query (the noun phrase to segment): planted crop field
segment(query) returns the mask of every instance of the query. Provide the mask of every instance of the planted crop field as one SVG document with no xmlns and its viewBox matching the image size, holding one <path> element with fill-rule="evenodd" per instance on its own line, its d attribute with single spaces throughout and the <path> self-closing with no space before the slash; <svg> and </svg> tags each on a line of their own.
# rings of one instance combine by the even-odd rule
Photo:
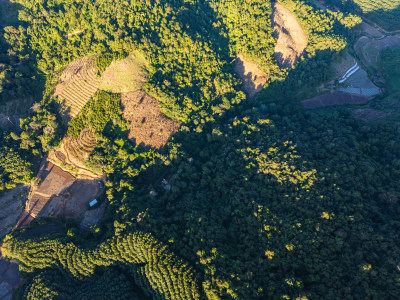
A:
<svg viewBox="0 0 400 300">
<path fill-rule="evenodd" d="M 81 133 L 79 137 L 75 138 L 67 138 L 64 142 L 64 149 L 66 150 L 67 158 L 74 161 L 78 161 L 79 163 L 83 163 L 83 161 L 87 159 L 90 154 L 94 149 L 96 145 L 96 138 L 91 130 L 86 127 Z"/>
<path fill-rule="evenodd" d="M 50 151 L 48 156 L 48 160 L 57 165 L 63 169 L 75 175 L 87 178 L 95 178 L 99 177 L 90 170 L 85 167 L 85 161 L 89 156 L 96 146 L 96 138 L 92 130 L 86 128 L 81 131 L 79 136 L 75 138 L 70 137 L 66 137 L 63 139 L 59 148 L 54 150 Z"/>
<path fill-rule="evenodd" d="M 58 96 L 59 102 L 61 106 L 60 114 L 64 122 L 67 123 L 75 117 L 96 92 L 98 90 L 101 80 L 97 75 L 98 73 L 95 62 L 95 56 L 89 56 L 77 60 L 69 64 L 60 74 L 60 83 L 56 86 L 54 96 Z"/>
</svg>

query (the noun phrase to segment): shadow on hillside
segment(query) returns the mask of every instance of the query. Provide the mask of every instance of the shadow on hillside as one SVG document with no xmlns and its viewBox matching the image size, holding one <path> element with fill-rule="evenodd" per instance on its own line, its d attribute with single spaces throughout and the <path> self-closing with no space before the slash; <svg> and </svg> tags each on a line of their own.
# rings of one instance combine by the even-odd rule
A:
<svg viewBox="0 0 400 300">
<path fill-rule="evenodd" d="M 0 100 L 2 107 L 5 111 L 0 111 L 2 113 L 9 114 L 9 117 L 18 116 L 23 116 L 29 113 L 29 108 L 34 101 L 41 100 L 43 94 L 45 82 L 45 78 L 43 73 L 39 71 L 34 61 L 27 54 L 23 57 L 18 56 L 14 49 L 20 49 L 27 46 L 21 44 L 20 37 L 23 33 L 18 30 L 18 26 L 22 24 L 18 19 L 18 12 L 22 6 L 16 3 L 11 3 L 8 1 L 0 1 L 0 70 L 1 74 L 0 85 Z M 8 109 L 7 104 L 13 101 L 19 101 L 21 105 L 13 105 L 12 110 Z M 9 35 L 9 39 L 14 45 L 8 44 L 4 36 Z"/>
</svg>

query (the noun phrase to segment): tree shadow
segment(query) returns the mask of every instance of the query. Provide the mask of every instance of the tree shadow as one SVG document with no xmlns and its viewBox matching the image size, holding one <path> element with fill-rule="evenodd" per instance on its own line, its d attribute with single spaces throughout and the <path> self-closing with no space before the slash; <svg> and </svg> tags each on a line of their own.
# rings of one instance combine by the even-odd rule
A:
<svg viewBox="0 0 400 300">
<path fill-rule="evenodd" d="M 36 100 L 40 100 L 43 95 L 45 80 L 44 74 L 37 68 L 34 60 L 30 57 L 28 53 L 16 53 L 20 47 L 18 39 L 23 33 L 18 30 L 17 27 L 23 23 L 18 20 L 18 11 L 23 7 L 19 4 L 15 3 L 11 3 L 7 1 L 0 1 L 0 65 L 1 63 L 0 72 L 1 76 L 0 85 L 0 102 L 5 103 L 15 100 L 32 103 Z M 22 105 L 22 110 L 17 115 L 23 115 L 27 113 L 30 107 L 29 105 Z M 7 43 L 4 35 L 8 35 L 15 45 Z"/>
</svg>

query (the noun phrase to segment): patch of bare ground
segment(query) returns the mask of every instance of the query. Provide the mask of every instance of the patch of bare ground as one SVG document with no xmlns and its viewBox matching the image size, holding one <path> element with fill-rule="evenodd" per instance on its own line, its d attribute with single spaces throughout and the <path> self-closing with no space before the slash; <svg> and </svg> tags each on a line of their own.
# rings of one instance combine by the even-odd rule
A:
<svg viewBox="0 0 400 300">
<path fill-rule="evenodd" d="M 362 22 L 362 26 L 365 33 L 370 36 L 378 38 L 383 36 L 382 32 L 378 29 L 365 22 Z"/>
<path fill-rule="evenodd" d="M 243 90 L 247 93 L 250 98 L 253 98 L 256 94 L 262 90 L 268 79 L 267 75 L 257 64 L 251 61 L 246 60 L 243 54 L 238 54 L 234 66 L 235 71 L 243 82 Z"/>
<path fill-rule="evenodd" d="M 350 68 L 352 68 L 355 64 L 357 62 L 354 57 L 352 57 L 346 50 L 341 57 L 332 62 L 331 67 L 331 71 L 333 79 L 337 79 L 338 80 L 342 78 Z"/>
<path fill-rule="evenodd" d="M 303 54 L 308 44 L 308 38 L 301 25 L 291 11 L 278 2 L 276 2 L 273 7 L 272 23 L 274 28 L 274 35 L 277 39 L 274 56 L 280 66 L 286 68 L 292 67 Z"/>
<path fill-rule="evenodd" d="M 100 220 L 104 214 L 105 212 L 106 207 L 106 203 L 104 201 L 100 206 L 94 209 L 88 210 L 86 211 L 80 224 L 81 227 L 87 229 L 88 229 L 92 226 L 97 224 Z"/>
<path fill-rule="evenodd" d="M 78 220 L 82 220 L 87 210 L 87 206 L 89 202 L 96 198 L 102 191 L 98 183 L 98 180 L 82 179 L 78 179 L 67 189 L 60 195 L 52 197 L 47 206 L 42 210 L 41 215 L 44 216 L 50 215 L 66 217 L 67 218 L 73 218 Z"/>
<path fill-rule="evenodd" d="M 25 212 L 24 213 L 17 223 L 16 227 L 22 227 L 27 225 L 41 214 L 44 208 L 52 197 L 60 195 L 64 190 L 71 186 L 75 179 L 72 175 L 53 164 L 51 162 L 45 161 L 40 168 L 36 181 L 34 183 L 26 204 Z"/>
<path fill-rule="evenodd" d="M 305 100 L 301 101 L 303 107 L 310 109 L 322 107 L 326 107 L 331 106 L 349 104 L 363 104 L 369 102 L 371 98 L 346 93 L 337 91 L 320 95 L 319 95 L 310 99 Z"/>
<path fill-rule="evenodd" d="M 0 239 L 4 236 L 9 233 L 23 212 L 22 205 L 26 200 L 28 196 L 29 190 L 30 185 L 21 185 L 13 189 L 4 193 L 0 198 Z"/>
<path fill-rule="evenodd" d="M 19 270 L 18 265 L 16 261 L 7 261 L 2 258 L 1 251 L 0 254 L 0 299 L 4 300 L 8 299 L 12 299 L 12 291 L 22 284 L 22 281 L 19 275 Z"/>
<path fill-rule="evenodd" d="M 391 114 L 390 113 L 377 110 L 368 108 L 360 108 L 358 109 L 351 109 L 352 113 L 356 118 L 368 121 L 371 121 L 384 118 Z"/>
<path fill-rule="evenodd" d="M 37 179 L 28 198 L 25 211 L 17 223 L 16 227 L 24 227 L 37 218 L 48 216 L 59 216 L 77 219 L 79 222 L 83 219 L 88 203 L 101 194 L 104 190 L 98 183 L 100 180 L 105 182 L 105 175 L 99 176 L 95 179 L 77 179 L 69 173 L 61 169 L 61 168 L 46 160 L 39 171 Z"/>
<path fill-rule="evenodd" d="M 400 47 L 400 36 L 396 35 L 394 36 L 386 36 L 382 38 L 378 39 L 370 38 L 366 36 L 360 37 L 354 45 L 354 48 L 358 56 L 362 61 L 365 66 L 370 67 L 376 67 L 379 61 L 379 57 L 381 52 L 385 49 L 391 47 Z"/>
<path fill-rule="evenodd" d="M 94 149 L 96 145 L 96 138 L 92 130 L 88 128 L 84 128 L 80 134 L 78 138 L 65 137 L 62 141 L 60 147 L 54 150 L 50 151 L 48 156 L 48 160 L 59 166 L 61 168 L 79 177 L 97 178 L 102 172 L 96 173 L 90 170 L 85 167 L 85 162 L 88 158 L 91 153 Z"/>
<path fill-rule="evenodd" d="M 170 119 L 163 114 L 159 106 L 159 102 L 154 98 L 143 91 L 137 91 L 135 92 L 125 93 L 121 94 L 121 99 L 124 119 L 130 122 L 128 139 L 133 141 L 138 145 L 155 149 L 160 150 L 162 149 L 169 139 L 180 127 L 180 123 Z"/>
<path fill-rule="evenodd" d="M 96 67 L 96 56 L 92 55 L 76 60 L 68 65 L 59 75 L 60 81 L 55 88 L 54 97 L 58 96 L 58 100 L 61 105 L 60 114 L 64 123 L 66 124 L 76 116 L 95 93 L 98 89 L 101 81 L 100 77 L 97 75 L 98 71 Z"/>
<path fill-rule="evenodd" d="M 78 35 L 83 32 L 81 31 L 83 30 L 79 30 L 72 32 L 63 36 L 67 39 L 70 37 Z"/>
</svg>

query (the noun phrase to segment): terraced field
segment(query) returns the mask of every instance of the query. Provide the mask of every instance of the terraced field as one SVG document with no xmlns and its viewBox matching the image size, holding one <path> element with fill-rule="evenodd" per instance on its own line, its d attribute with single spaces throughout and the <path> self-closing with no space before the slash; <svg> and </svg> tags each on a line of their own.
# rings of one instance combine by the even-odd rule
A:
<svg viewBox="0 0 400 300">
<path fill-rule="evenodd" d="M 79 137 L 75 138 L 67 138 L 64 143 L 64 148 L 68 157 L 74 161 L 81 163 L 88 158 L 90 154 L 94 149 L 96 145 L 96 138 L 91 130 L 86 127 L 81 133 Z"/>
<path fill-rule="evenodd" d="M 89 56 L 77 60 L 69 64 L 60 74 L 60 81 L 55 90 L 54 96 L 58 96 L 61 106 L 60 114 L 65 124 L 70 121 L 77 115 L 98 89 L 101 81 L 101 78 L 97 76 L 97 70 L 95 60 L 95 56 Z"/>
<path fill-rule="evenodd" d="M 84 163 L 94 149 L 96 145 L 96 138 L 93 132 L 89 128 L 85 128 L 80 134 L 80 136 L 76 138 L 66 137 L 63 139 L 61 144 L 59 148 L 50 152 L 48 156 L 48 160 L 75 175 L 82 175 L 92 177 L 97 177 L 92 171 L 86 168 Z"/>
</svg>

